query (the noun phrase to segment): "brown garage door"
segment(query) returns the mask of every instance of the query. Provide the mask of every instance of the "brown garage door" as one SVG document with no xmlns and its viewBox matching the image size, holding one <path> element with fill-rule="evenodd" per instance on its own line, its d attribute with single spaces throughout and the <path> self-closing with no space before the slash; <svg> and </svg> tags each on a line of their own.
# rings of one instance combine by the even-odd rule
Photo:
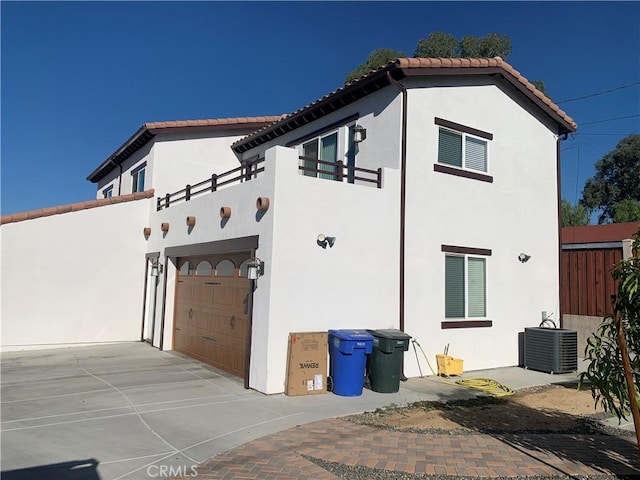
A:
<svg viewBox="0 0 640 480">
<path fill-rule="evenodd" d="M 246 267 L 244 263 L 250 256 L 248 252 L 213 256 L 179 258 L 178 263 L 179 269 L 176 286 L 176 296 L 174 320 L 174 349 L 238 376 L 244 377 L 250 283 L 246 276 Z"/>
</svg>

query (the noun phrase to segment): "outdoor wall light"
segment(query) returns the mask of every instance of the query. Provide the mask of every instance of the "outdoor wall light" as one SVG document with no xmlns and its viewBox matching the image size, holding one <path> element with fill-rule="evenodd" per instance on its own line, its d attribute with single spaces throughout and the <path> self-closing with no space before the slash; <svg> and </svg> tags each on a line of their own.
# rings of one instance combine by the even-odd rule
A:
<svg viewBox="0 0 640 480">
<path fill-rule="evenodd" d="M 336 237 L 326 236 L 323 234 L 319 234 L 317 238 L 317 244 L 323 248 L 326 249 L 327 245 L 331 248 L 335 245 Z"/>
<path fill-rule="evenodd" d="M 151 276 L 156 277 L 158 277 L 163 271 L 163 265 L 160 263 L 158 258 L 154 258 L 156 259 L 151 259 Z"/>
<path fill-rule="evenodd" d="M 531 257 L 531 256 L 524 253 L 520 253 L 518 257 L 518 259 L 521 263 L 525 263 L 528 262 Z"/>
<path fill-rule="evenodd" d="M 365 140 L 366 138 L 366 129 L 360 125 L 356 125 L 354 126 L 353 135 L 353 140 L 355 143 L 359 143 Z"/>
<path fill-rule="evenodd" d="M 247 264 L 247 278 L 251 280 L 256 280 L 264 274 L 264 262 L 258 258 L 254 257 L 249 260 Z"/>
</svg>

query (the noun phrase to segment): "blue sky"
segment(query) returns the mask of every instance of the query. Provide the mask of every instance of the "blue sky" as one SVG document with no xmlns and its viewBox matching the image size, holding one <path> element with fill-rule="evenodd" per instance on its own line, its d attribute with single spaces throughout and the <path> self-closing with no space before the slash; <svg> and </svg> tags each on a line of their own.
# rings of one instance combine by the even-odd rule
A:
<svg viewBox="0 0 640 480">
<path fill-rule="evenodd" d="M 510 36 L 514 49 L 507 61 L 529 79 L 543 79 L 551 97 L 559 102 L 640 82 L 640 2 L 108 2 L 1 2 L 1 212 L 6 214 L 95 198 L 95 187 L 85 177 L 135 131 L 143 122 L 279 114 L 292 112 L 340 86 L 348 72 L 364 61 L 372 50 L 385 46 L 412 55 L 418 40 L 437 30 L 459 37 L 496 32 Z M 628 134 L 640 132 L 640 85 L 561 105 L 579 124 L 579 133 L 562 143 L 562 195 L 573 203 L 579 198 L 585 179 L 594 174 L 593 164 Z"/>
</svg>

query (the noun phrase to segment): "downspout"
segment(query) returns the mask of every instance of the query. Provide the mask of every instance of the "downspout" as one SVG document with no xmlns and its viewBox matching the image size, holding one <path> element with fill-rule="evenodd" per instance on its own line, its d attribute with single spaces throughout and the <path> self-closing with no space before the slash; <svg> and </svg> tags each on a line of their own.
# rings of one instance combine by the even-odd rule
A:
<svg viewBox="0 0 640 480">
<path fill-rule="evenodd" d="M 405 228 L 406 206 L 406 156 L 407 122 L 407 99 L 408 95 L 407 90 L 402 84 L 393 78 L 389 72 L 387 72 L 387 77 L 390 83 L 397 87 L 402 92 L 402 115 L 401 148 L 401 173 L 400 196 L 400 234 L 399 257 L 399 329 L 404 332 L 405 328 Z"/>
<path fill-rule="evenodd" d="M 119 164 L 115 162 L 112 158 L 109 158 L 109 162 L 116 167 L 119 167 L 118 186 L 118 196 L 122 195 L 121 194 L 121 184 L 122 180 L 123 168 L 121 163 Z"/>
<path fill-rule="evenodd" d="M 565 133 L 557 137 L 556 144 L 557 193 L 557 212 L 558 234 L 558 286 L 559 290 L 558 301 L 558 311 L 559 328 L 563 328 L 563 296 L 562 265 L 562 211 L 561 206 L 562 202 L 561 191 L 561 174 L 560 151 L 560 142 L 567 139 L 568 135 L 569 134 Z"/>
</svg>

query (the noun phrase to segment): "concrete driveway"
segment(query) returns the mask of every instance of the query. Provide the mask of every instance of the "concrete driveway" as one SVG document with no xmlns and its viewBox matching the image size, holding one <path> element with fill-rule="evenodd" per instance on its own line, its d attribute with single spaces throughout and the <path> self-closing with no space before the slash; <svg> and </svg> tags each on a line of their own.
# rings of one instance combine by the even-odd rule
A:
<svg viewBox="0 0 640 480">
<path fill-rule="evenodd" d="M 246 442 L 293 426 L 328 418 L 370 410 L 394 403 L 399 405 L 421 400 L 440 400 L 473 396 L 475 392 L 426 378 L 404 381 L 398 394 L 381 394 L 366 390 L 359 397 L 342 397 L 331 394 L 296 397 L 263 394 L 243 388 L 242 381 L 178 353 L 160 351 L 143 343 L 118 344 L 6 353 L 2 354 L 1 427 L 1 467 L 3 480 L 43 479 L 52 480 L 66 479 L 101 480 L 163 478 L 177 474 L 189 475 L 191 466 Z M 513 388 L 575 380 L 576 374 L 552 375 L 515 368 L 473 372 L 473 376 L 491 377 Z"/>
</svg>

